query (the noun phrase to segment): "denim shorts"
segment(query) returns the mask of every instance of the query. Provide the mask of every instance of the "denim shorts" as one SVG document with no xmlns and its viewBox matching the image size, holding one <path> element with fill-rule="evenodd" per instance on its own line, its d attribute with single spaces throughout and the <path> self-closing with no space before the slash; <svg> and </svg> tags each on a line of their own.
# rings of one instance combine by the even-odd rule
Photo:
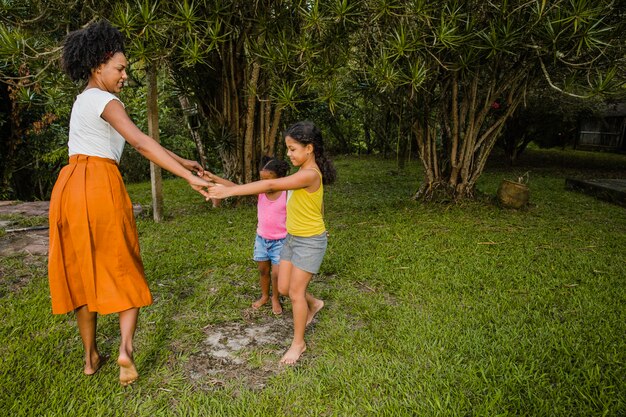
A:
<svg viewBox="0 0 626 417">
<path fill-rule="evenodd" d="M 280 256 L 282 260 L 288 261 L 301 270 L 314 274 L 318 273 L 327 248 L 327 234 L 325 230 L 322 234 L 309 237 L 299 237 L 288 234 Z"/>
<path fill-rule="evenodd" d="M 274 240 L 270 239 L 266 239 L 257 234 L 255 239 L 253 256 L 253 260 L 258 262 L 262 261 L 266 261 L 270 260 L 271 264 L 278 265 L 280 262 L 280 256 L 282 248 L 286 238 L 278 239 Z"/>
</svg>

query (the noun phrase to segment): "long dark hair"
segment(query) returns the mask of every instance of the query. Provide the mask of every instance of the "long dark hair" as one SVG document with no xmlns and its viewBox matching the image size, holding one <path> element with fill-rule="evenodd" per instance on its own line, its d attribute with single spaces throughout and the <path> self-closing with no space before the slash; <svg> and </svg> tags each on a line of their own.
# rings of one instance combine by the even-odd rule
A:
<svg viewBox="0 0 626 417">
<path fill-rule="evenodd" d="M 124 36 L 119 30 L 115 28 L 106 20 L 100 20 L 84 28 L 69 33 L 65 39 L 63 46 L 63 51 L 61 59 L 61 64 L 62 68 L 73 81 L 87 81 L 91 73 L 91 71 L 109 60 L 115 53 L 120 52 L 124 53 Z"/>
<path fill-rule="evenodd" d="M 323 137 L 320 129 L 313 123 L 309 121 L 301 121 L 295 123 L 288 128 L 283 136 L 287 137 L 288 136 L 304 146 L 312 144 L 314 152 L 315 160 L 321 172 L 323 184 L 332 184 L 336 178 L 336 171 L 332 161 L 328 159 L 324 151 Z"/>
</svg>

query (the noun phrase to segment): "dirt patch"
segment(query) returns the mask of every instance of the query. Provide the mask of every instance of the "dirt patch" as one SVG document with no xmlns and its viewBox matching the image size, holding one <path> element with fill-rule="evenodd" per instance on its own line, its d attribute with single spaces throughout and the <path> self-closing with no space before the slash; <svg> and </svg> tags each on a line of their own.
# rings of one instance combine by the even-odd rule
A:
<svg viewBox="0 0 626 417">
<path fill-rule="evenodd" d="M 22 202 L 12 201 L 0 201 L 0 214 L 17 214 L 22 215 L 27 217 L 44 216 L 48 216 L 49 205 L 49 201 Z"/>
<path fill-rule="evenodd" d="M 49 208 L 49 201 L 22 202 L 12 201 L 0 201 L 0 216 L 5 217 L 0 220 L 0 227 L 6 231 L 0 239 L 0 256 L 10 256 L 21 254 L 39 256 L 43 256 L 47 255 L 48 245 L 48 238 L 47 219 Z"/>
<path fill-rule="evenodd" d="M 34 255 L 43 256 L 47 255 L 48 249 L 48 230 L 46 229 L 26 232 L 8 233 L 0 239 L 0 256 L 10 256 L 20 254 Z"/>
<path fill-rule="evenodd" d="M 207 326 L 204 330 L 206 336 L 201 345 L 198 353 L 191 356 L 185 367 L 191 381 L 199 388 L 207 390 L 218 388 L 230 381 L 238 381 L 253 389 L 260 389 L 264 387 L 268 379 L 282 371 L 284 367 L 279 364 L 280 358 L 291 342 L 293 327 L 290 315 L 283 315 L 279 317 L 263 317 L 257 321 L 230 323 Z"/>
<path fill-rule="evenodd" d="M 47 219 L 49 210 L 49 201 L 22 202 L 12 201 L 0 201 L 0 229 L 4 229 L 5 232 L 0 233 L 0 256 L 10 256 L 21 254 L 39 256 L 43 256 L 47 255 L 49 242 L 48 239 Z M 133 204 L 134 215 L 137 216 L 142 213 L 142 208 L 140 204 Z M 29 219 L 35 223 L 29 223 Z"/>
</svg>

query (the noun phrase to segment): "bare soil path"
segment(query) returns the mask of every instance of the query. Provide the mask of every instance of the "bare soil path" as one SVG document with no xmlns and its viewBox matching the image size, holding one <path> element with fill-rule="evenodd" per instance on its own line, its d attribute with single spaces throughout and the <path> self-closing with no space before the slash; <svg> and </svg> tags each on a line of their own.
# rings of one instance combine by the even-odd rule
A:
<svg viewBox="0 0 626 417">
<path fill-rule="evenodd" d="M 36 226 L 22 227 L 14 224 L 14 220 L 3 220 L 2 217 L 13 215 L 26 218 L 41 217 L 47 217 L 49 208 L 49 201 L 24 202 L 6 201 L 0 201 L 0 227 L 6 230 L 6 235 L 0 237 L 0 256 L 9 256 L 22 253 L 43 256 L 47 254 L 48 246 L 48 232 L 46 224 Z"/>
</svg>

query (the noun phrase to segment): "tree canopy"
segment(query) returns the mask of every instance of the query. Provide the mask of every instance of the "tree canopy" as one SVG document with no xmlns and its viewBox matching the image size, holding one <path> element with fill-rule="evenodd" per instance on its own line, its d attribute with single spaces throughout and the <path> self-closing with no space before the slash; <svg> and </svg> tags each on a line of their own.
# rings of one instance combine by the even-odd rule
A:
<svg viewBox="0 0 626 417">
<path fill-rule="evenodd" d="M 531 92 L 545 91 L 552 96 L 609 98 L 624 93 L 624 0 L 517 0 L 497 2 L 448 0 L 295 0 L 238 2 L 233 0 L 117 1 L 107 3 L 18 0 L 0 2 L 0 92 L 2 144 L 2 191 L 11 195 L 17 166 L 32 163 L 32 156 L 50 172 L 50 161 L 58 161 L 71 101 L 78 87 L 71 84 L 59 72 L 56 62 L 64 35 L 93 20 L 106 17 L 128 36 L 128 54 L 136 82 L 143 82 L 143 71 L 152 65 L 173 82 L 181 104 L 196 109 L 197 127 L 191 130 L 200 154 L 207 148 L 218 154 L 225 174 L 235 180 L 248 181 L 255 177 L 256 162 L 264 154 L 276 154 L 278 135 L 285 123 L 297 118 L 311 116 L 325 129 L 336 150 L 348 152 L 358 149 L 396 154 L 401 164 L 415 149 L 424 168 L 424 179 L 416 196 L 428 199 L 441 195 L 458 200 L 471 197 L 488 158 L 507 121 L 524 105 Z"/>
</svg>

